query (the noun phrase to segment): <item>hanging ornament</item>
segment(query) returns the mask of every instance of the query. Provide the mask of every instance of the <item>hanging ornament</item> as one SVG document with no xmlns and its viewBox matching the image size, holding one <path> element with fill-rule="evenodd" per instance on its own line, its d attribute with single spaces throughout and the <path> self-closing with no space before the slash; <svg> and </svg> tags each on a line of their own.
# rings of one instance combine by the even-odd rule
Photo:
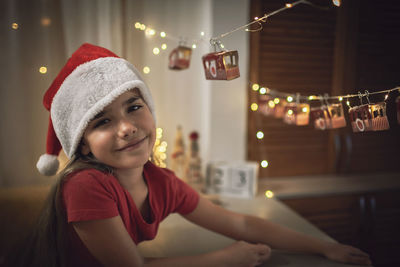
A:
<svg viewBox="0 0 400 267">
<path fill-rule="evenodd" d="M 341 128 L 346 127 L 346 121 L 344 115 L 343 107 L 342 103 L 335 103 L 337 104 L 332 104 L 328 105 L 328 113 L 330 116 L 331 124 L 331 128 L 335 129 L 336 128 Z"/>
<path fill-rule="evenodd" d="M 178 46 L 178 47 L 173 50 L 172 51 L 169 56 L 169 69 L 176 70 L 183 70 L 189 68 L 192 50 L 191 48 L 181 45 Z"/>
<path fill-rule="evenodd" d="M 374 104 L 370 104 L 368 97 L 369 93 L 366 90 L 366 96 L 369 104 L 362 104 L 362 96 L 359 92 L 359 96 L 361 104 L 360 106 L 353 107 L 349 109 L 349 115 L 352 127 L 353 132 L 377 131 L 389 129 L 389 123 L 386 114 L 386 103 L 382 102 Z"/>
<path fill-rule="evenodd" d="M 270 95 L 259 95 L 258 102 L 258 109 L 263 115 L 267 116 L 274 115 L 275 111 L 275 104 L 272 96 Z"/>
<path fill-rule="evenodd" d="M 303 125 L 307 125 L 309 122 L 309 116 L 310 108 L 309 104 L 304 103 L 300 103 L 300 94 L 297 94 L 296 99 L 296 103 L 287 103 L 285 106 L 283 119 L 285 123 L 290 124 L 294 124 L 299 126 Z"/>
<path fill-rule="evenodd" d="M 400 97 L 399 95 L 396 99 L 397 109 L 397 121 L 399 125 L 400 123 Z"/>
<path fill-rule="evenodd" d="M 274 116 L 277 118 L 283 118 L 285 114 L 285 108 L 287 104 L 287 101 L 284 99 L 279 98 L 275 97 L 273 100 L 274 104 L 275 104 L 274 109 Z M 270 105 L 272 105 L 271 101 L 270 103 L 269 101 Z"/>
<path fill-rule="evenodd" d="M 311 120 L 315 123 L 314 124 L 315 129 L 322 130 L 330 129 L 332 125 L 328 110 L 326 106 L 324 104 L 323 106 L 311 108 L 310 113 Z"/>
<path fill-rule="evenodd" d="M 203 65 L 205 71 L 205 75 L 207 80 L 231 80 L 236 78 L 240 76 L 238 64 L 238 59 L 239 59 L 237 51 L 230 51 L 224 50 L 222 45 L 220 41 L 211 40 L 211 42 L 214 46 L 214 52 L 207 54 L 202 57 Z M 219 48 L 223 51 L 217 52 L 217 48 Z"/>
<path fill-rule="evenodd" d="M 343 107 L 341 103 L 333 104 L 328 102 L 328 97 L 327 93 L 324 97 L 320 96 L 321 103 L 321 107 L 312 108 L 310 112 L 310 116 L 314 124 L 315 129 L 324 130 L 328 129 L 341 128 L 346 126 L 346 121 L 344 116 Z"/>
</svg>

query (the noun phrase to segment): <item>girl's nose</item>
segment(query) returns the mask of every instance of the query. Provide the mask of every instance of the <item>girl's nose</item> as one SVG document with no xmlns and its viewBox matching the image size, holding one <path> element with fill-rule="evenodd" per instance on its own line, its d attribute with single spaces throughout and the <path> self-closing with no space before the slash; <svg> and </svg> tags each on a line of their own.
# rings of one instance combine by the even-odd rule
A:
<svg viewBox="0 0 400 267">
<path fill-rule="evenodd" d="M 136 126 L 130 121 L 126 119 L 122 119 L 119 123 L 118 131 L 118 135 L 120 138 L 124 138 L 129 137 L 134 134 L 137 130 Z"/>
</svg>

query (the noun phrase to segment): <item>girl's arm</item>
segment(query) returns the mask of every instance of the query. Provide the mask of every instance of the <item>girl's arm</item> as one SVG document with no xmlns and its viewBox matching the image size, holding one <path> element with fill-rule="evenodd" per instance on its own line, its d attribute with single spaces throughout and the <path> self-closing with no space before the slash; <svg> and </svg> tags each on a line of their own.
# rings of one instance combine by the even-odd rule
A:
<svg viewBox="0 0 400 267">
<path fill-rule="evenodd" d="M 297 232 L 285 227 L 257 217 L 235 213 L 216 205 L 204 198 L 200 198 L 197 208 L 191 213 L 185 216 L 185 218 L 199 225 L 237 240 L 243 240 L 252 243 L 262 243 L 278 249 L 321 254 L 332 260 L 358 264 L 370 264 L 369 255 L 353 247 L 322 240 Z"/>
<path fill-rule="evenodd" d="M 269 257 L 270 249 L 264 245 L 256 245 L 243 242 L 238 242 L 226 248 L 210 253 L 194 256 L 187 256 L 172 258 L 153 259 L 145 262 L 139 253 L 135 244 L 126 230 L 120 215 L 112 218 L 107 219 L 78 222 L 73 223 L 73 226 L 80 238 L 95 258 L 106 267 L 111 266 L 125 267 L 124 266 L 134 267 L 149 266 L 155 267 L 160 266 L 166 267 L 171 266 L 175 267 L 184 266 L 217 266 L 226 267 L 243 266 L 254 266 L 258 265 Z"/>
</svg>

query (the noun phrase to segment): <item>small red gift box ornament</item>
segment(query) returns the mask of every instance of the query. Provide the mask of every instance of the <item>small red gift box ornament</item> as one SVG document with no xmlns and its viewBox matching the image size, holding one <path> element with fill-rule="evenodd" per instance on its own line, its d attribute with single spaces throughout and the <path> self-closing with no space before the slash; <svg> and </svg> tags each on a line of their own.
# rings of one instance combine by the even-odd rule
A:
<svg viewBox="0 0 400 267">
<path fill-rule="evenodd" d="M 389 123 L 386 114 L 386 103 L 384 102 L 373 104 L 365 104 L 360 106 L 354 107 L 349 109 L 349 115 L 353 131 L 353 132 L 376 131 L 385 130 L 389 129 Z"/>
<path fill-rule="evenodd" d="M 178 46 L 178 47 L 171 51 L 170 55 L 169 56 L 169 69 L 176 70 L 181 70 L 189 68 L 192 49 L 188 47 L 182 46 Z"/>
<path fill-rule="evenodd" d="M 379 103 L 373 104 L 369 104 L 369 108 L 372 116 L 372 125 L 373 131 L 377 131 L 386 130 L 390 128 L 388 120 L 386 113 L 386 102 L 381 102 Z"/>
<path fill-rule="evenodd" d="M 338 104 L 332 104 L 328 105 L 328 113 L 330 117 L 331 123 L 331 128 L 335 129 L 336 128 L 341 128 L 346 126 L 346 121 L 344 116 L 343 105 L 340 103 L 336 103 Z"/>
<path fill-rule="evenodd" d="M 328 109 L 324 104 L 323 106 L 319 107 L 312 108 L 310 111 L 310 115 L 311 119 L 314 123 L 314 125 L 315 129 L 324 130 L 332 128 L 332 123 L 330 115 Z"/>
<path fill-rule="evenodd" d="M 205 75 L 207 80 L 231 80 L 236 78 L 240 76 L 238 65 L 238 51 L 222 51 L 220 52 L 215 52 L 207 54 L 202 57 L 204 70 L 205 70 Z"/>
<path fill-rule="evenodd" d="M 301 103 L 290 103 L 285 106 L 285 111 L 283 119 L 286 123 L 290 124 L 294 124 L 299 126 L 303 125 L 307 125 L 309 122 L 309 115 L 310 109 L 309 104 Z"/>
</svg>

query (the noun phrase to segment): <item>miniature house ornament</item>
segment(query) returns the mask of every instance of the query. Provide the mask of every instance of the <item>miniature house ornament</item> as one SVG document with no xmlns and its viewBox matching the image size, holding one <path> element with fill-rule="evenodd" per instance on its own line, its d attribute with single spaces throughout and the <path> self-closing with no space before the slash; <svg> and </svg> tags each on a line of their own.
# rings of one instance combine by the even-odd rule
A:
<svg viewBox="0 0 400 267">
<path fill-rule="evenodd" d="M 231 80 L 236 78 L 240 76 L 238 64 L 239 57 L 237 51 L 231 51 L 223 50 L 217 53 L 217 48 L 223 49 L 220 42 L 215 40 L 211 40 L 211 42 L 214 46 L 214 52 L 207 54 L 202 57 L 204 72 L 205 70 L 205 75 L 207 80 Z"/>
<path fill-rule="evenodd" d="M 183 70 L 189 68 L 192 50 L 191 48 L 185 46 L 179 45 L 178 47 L 171 51 L 170 55 L 169 56 L 169 69 L 176 70 Z"/>
<path fill-rule="evenodd" d="M 283 119 L 285 123 L 290 124 L 294 124 L 300 126 L 304 125 L 308 125 L 309 121 L 309 118 L 310 108 L 309 104 L 304 103 L 300 103 L 300 96 L 298 93 L 296 97 L 297 98 L 296 103 L 288 103 L 285 105 Z"/>
<path fill-rule="evenodd" d="M 349 109 L 349 114 L 350 120 L 352 127 L 353 132 L 358 133 L 356 132 L 375 131 L 386 130 L 390 128 L 386 113 L 386 102 L 382 102 L 374 104 L 362 104 L 362 97 L 359 92 L 361 104 L 360 106 L 353 107 Z M 368 100 L 368 91 L 366 91 L 366 96 Z"/>
</svg>

